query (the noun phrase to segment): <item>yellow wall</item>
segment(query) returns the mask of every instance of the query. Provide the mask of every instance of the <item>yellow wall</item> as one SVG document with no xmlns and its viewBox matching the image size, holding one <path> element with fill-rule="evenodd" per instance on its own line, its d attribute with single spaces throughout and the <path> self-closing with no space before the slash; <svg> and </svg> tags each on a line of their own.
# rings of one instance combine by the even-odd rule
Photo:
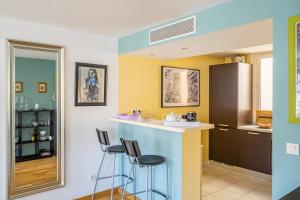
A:
<svg viewBox="0 0 300 200">
<path fill-rule="evenodd" d="M 167 60 L 151 59 L 122 55 L 119 58 L 119 113 L 129 112 L 136 108 L 141 109 L 143 113 L 153 114 L 153 117 L 161 119 L 161 116 L 172 111 L 178 114 L 184 114 L 189 111 L 196 111 L 198 119 L 203 122 L 208 122 L 209 118 L 209 65 L 224 63 L 224 58 L 209 56 L 200 56 L 174 60 Z M 200 106 L 196 107 L 163 108 L 160 107 L 161 99 L 161 66 L 166 66 L 181 67 L 195 69 L 200 69 Z M 208 161 L 208 133 L 204 132 L 202 139 L 202 144 L 204 145 L 203 154 L 203 159 Z"/>
</svg>

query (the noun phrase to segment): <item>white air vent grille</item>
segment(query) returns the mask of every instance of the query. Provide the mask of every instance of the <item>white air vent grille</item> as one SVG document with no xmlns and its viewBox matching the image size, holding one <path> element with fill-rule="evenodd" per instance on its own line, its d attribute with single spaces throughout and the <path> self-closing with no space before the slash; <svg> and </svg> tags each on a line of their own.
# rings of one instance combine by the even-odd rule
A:
<svg viewBox="0 0 300 200">
<path fill-rule="evenodd" d="M 196 16 L 192 16 L 166 25 L 149 30 L 149 43 L 150 45 L 154 44 L 173 39 L 185 36 L 196 33 Z"/>
</svg>

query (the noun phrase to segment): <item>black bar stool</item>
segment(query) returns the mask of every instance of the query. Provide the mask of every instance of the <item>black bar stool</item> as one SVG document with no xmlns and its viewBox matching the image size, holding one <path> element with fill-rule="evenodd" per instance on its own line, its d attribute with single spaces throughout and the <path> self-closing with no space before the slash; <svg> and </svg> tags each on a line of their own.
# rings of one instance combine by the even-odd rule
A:
<svg viewBox="0 0 300 200">
<path fill-rule="evenodd" d="M 164 157 L 157 155 L 142 155 L 137 141 L 133 140 L 132 141 L 128 140 L 125 140 L 121 138 L 121 141 L 127 155 L 128 155 L 129 161 L 132 165 L 130 172 L 128 176 L 129 178 L 136 165 L 137 166 L 141 168 L 146 167 L 147 167 L 146 189 L 145 191 L 135 192 L 129 195 L 134 195 L 144 193 L 146 193 L 146 200 L 148 200 L 149 194 L 150 192 L 150 199 L 152 200 L 152 193 L 155 193 L 161 196 L 166 199 L 169 199 L 169 195 L 168 176 L 168 167 Z M 152 168 L 155 166 L 160 165 L 165 163 L 166 167 L 166 182 L 167 194 L 165 194 L 157 190 L 153 189 L 152 182 Z M 122 200 L 123 200 L 125 195 L 124 194 L 129 183 L 130 179 L 127 179 L 125 186 L 122 193 Z M 149 170 L 150 172 L 150 190 L 148 184 L 149 182 Z"/>
<path fill-rule="evenodd" d="M 123 174 L 119 175 L 116 175 L 115 172 L 115 167 L 116 155 L 119 154 L 125 153 L 125 149 L 124 149 L 123 145 L 117 145 L 111 146 L 107 132 L 108 131 L 101 131 L 98 129 L 96 129 L 97 134 L 101 149 L 104 153 L 98 171 L 95 184 L 93 193 L 92 198 L 92 200 L 94 200 L 94 198 L 98 181 L 101 180 L 105 179 L 112 178 L 112 183 L 111 194 L 110 199 L 113 200 L 114 190 L 115 186 L 114 181 L 115 177 L 125 177 L 131 183 L 133 182 L 133 178 Z M 107 153 L 110 154 L 112 154 L 114 156 L 113 167 L 112 176 L 100 177 L 99 178 L 101 167 L 102 169 L 103 162 L 105 157 Z M 123 187 L 124 185 L 125 184 L 117 186 L 118 187 Z"/>
</svg>

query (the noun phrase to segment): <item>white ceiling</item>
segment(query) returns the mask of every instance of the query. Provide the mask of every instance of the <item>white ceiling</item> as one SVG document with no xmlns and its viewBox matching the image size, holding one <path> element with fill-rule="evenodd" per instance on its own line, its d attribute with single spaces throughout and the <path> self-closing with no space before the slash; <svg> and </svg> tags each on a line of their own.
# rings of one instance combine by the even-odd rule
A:
<svg viewBox="0 0 300 200">
<path fill-rule="evenodd" d="M 194 56 L 210 54 L 221 55 L 239 53 L 254 53 L 264 51 L 272 51 L 272 19 L 265 20 L 256 22 L 216 32 L 211 33 L 204 35 L 197 36 L 186 39 L 178 40 L 168 43 L 160 45 L 155 45 L 148 48 L 143 49 L 127 53 L 125 54 L 128 55 L 155 58 L 171 59 L 175 59 Z"/>
<path fill-rule="evenodd" d="M 86 1 L 82 0 L 0 0 L 0 17 L 8 18 L 25 21 L 56 26 L 87 32 L 118 37 L 139 31 L 156 24 L 178 18 L 178 17 L 187 15 L 197 11 L 205 9 L 231 0 L 150 0 L 90 0 Z"/>
<path fill-rule="evenodd" d="M 265 44 L 267 45 L 263 45 L 250 47 L 239 49 L 233 50 L 222 52 L 220 52 L 212 54 L 213 55 L 223 57 L 235 55 L 250 54 L 260 53 L 267 52 L 272 52 L 273 50 L 273 44 Z"/>
</svg>

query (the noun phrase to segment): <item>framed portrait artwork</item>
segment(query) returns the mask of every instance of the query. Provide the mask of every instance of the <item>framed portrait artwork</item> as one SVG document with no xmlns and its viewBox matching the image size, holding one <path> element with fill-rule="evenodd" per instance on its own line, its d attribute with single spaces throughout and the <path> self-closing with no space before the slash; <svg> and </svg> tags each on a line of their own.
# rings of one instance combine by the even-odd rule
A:
<svg viewBox="0 0 300 200">
<path fill-rule="evenodd" d="M 15 92 L 18 93 L 22 93 L 23 91 L 23 82 L 15 82 Z"/>
<path fill-rule="evenodd" d="M 103 65 L 83 63 L 76 62 L 76 77 L 75 106 L 106 106 L 106 93 L 107 66 Z"/>
<path fill-rule="evenodd" d="M 289 79 L 288 77 L 289 83 L 289 121 L 292 123 L 300 123 L 300 16 L 295 16 L 290 18 L 289 19 Z"/>
<path fill-rule="evenodd" d="M 161 69 L 161 107 L 172 107 L 195 106 L 200 106 L 200 70 L 181 68 L 170 67 L 166 66 L 162 66 Z"/>
<path fill-rule="evenodd" d="M 45 82 L 38 82 L 37 85 L 37 92 L 40 93 L 47 93 L 47 83 Z"/>
</svg>

